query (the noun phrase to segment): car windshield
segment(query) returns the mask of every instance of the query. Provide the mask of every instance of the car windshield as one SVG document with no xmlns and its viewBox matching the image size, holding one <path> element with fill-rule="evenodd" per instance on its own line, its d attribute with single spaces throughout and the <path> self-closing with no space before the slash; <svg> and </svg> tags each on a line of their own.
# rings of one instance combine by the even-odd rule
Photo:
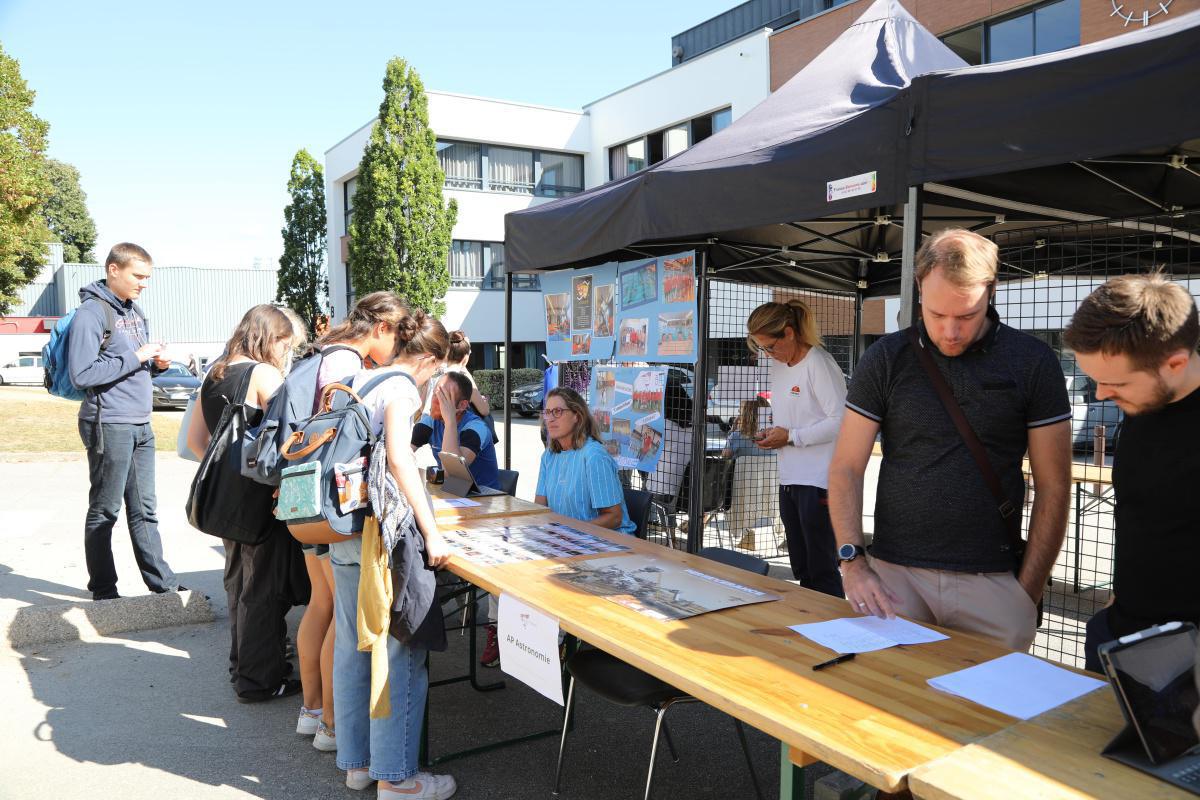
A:
<svg viewBox="0 0 1200 800">
<path fill-rule="evenodd" d="M 172 363 L 170 367 L 169 367 L 160 374 L 161 377 L 192 377 L 191 373 L 184 365 L 177 363 Z"/>
</svg>

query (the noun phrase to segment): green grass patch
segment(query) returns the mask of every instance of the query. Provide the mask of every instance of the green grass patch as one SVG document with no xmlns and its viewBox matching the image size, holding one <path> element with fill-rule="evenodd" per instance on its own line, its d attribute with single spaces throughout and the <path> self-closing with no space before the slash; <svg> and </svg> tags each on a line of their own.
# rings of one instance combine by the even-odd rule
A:
<svg viewBox="0 0 1200 800">
<path fill-rule="evenodd" d="M 0 453 L 43 452 L 47 453 L 78 452 L 83 450 L 77 427 L 79 403 L 52 397 L 41 388 L 3 387 L 0 391 Z M 152 414 L 152 425 L 156 438 L 156 450 L 174 452 L 183 412 L 179 411 L 157 411 Z"/>
</svg>

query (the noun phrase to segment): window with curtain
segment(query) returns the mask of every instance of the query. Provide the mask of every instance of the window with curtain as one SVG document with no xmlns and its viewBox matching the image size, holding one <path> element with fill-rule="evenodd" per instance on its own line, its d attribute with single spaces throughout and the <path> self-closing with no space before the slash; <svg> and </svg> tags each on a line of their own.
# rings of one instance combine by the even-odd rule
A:
<svg viewBox="0 0 1200 800">
<path fill-rule="evenodd" d="M 445 186 L 449 188 L 472 189 L 482 189 L 482 145 L 474 143 L 438 141 L 437 147 L 439 163 L 445 175 Z"/>
<path fill-rule="evenodd" d="M 532 193 L 535 185 L 533 152 L 529 150 L 495 146 L 488 146 L 488 186 L 493 191 L 524 193 Z"/>
<path fill-rule="evenodd" d="M 609 149 L 611 179 L 618 179 L 633 173 L 647 166 L 646 143 L 644 137 Z"/>
<path fill-rule="evenodd" d="M 353 209 L 353 201 L 357 186 L 357 177 L 346 180 L 343 184 L 344 218 L 343 235 L 349 235 L 349 225 L 351 220 Z"/>
<path fill-rule="evenodd" d="M 540 152 L 541 169 L 535 193 L 541 196 L 558 197 L 579 192 L 583 190 L 583 156 L 558 153 Z"/>
<path fill-rule="evenodd" d="M 689 123 L 684 123 L 668 129 L 664 132 L 664 158 L 669 158 L 686 150 L 689 146 Z"/>
<path fill-rule="evenodd" d="M 483 243 L 476 241 L 452 240 L 449 256 L 449 268 L 452 286 L 478 286 L 484 276 L 483 251 Z"/>
</svg>

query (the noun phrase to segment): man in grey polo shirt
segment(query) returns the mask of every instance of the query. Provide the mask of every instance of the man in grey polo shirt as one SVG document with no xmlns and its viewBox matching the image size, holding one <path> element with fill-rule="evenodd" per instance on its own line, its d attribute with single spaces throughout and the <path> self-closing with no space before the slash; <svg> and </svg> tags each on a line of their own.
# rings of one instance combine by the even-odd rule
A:
<svg viewBox="0 0 1200 800">
<path fill-rule="evenodd" d="M 1047 344 L 1001 323 L 990 301 L 995 294 L 998 250 L 993 242 L 966 230 L 949 229 L 927 239 L 915 258 L 921 305 L 920 336 L 971 426 L 983 444 L 1009 502 L 1020 511 L 1025 493 L 1021 462 L 1027 451 L 1036 489 L 1025 556 L 1015 576 L 1016 560 L 1010 533 L 974 459 L 941 402 L 905 331 L 888 335 L 869 348 L 857 366 L 847 395 L 847 408 L 829 474 L 830 510 L 837 538 L 846 597 L 857 612 L 884 617 L 902 616 L 988 636 L 1016 650 L 1028 650 L 1036 631 L 1036 607 L 1065 535 L 1070 490 L 1070 406 L 1059 361 Z M 863 479 L 877 434 L 882 433 L 883 458 L 877 486 L 874 539 L 869 557 L 863 549 Z"/>
</svg>

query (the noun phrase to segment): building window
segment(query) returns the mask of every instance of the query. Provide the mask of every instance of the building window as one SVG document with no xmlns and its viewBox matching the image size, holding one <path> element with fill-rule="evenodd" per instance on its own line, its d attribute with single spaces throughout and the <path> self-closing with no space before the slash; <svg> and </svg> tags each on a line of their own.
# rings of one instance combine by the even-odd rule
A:
<svg viewBox="0 0 1200 800">
<path fill-rule="evenodd" d="M 487 290 L 503 290 L 505 282 L 504 243 L 461 240 L 452 240 L 449 256 L 449 267 L 452 288 L 481 288 Z M 540 290 L 540 283 L 537 275 L 518 274 L 513 276 L 514 290 Z"/>
<path fill-rule="evenodd" d="M 729 107 L 648 134 L 637 139 L 609 148 L 609 164 L 610 180 L 619 179 L 678 154 L 697 143 L 728 126 L 732 120 L 732 112 Z"/>
<path fill-rule="evenodd" d="M 468 189 L 551 197 L 559 197 L 583 191 L 583 158 L 579 155 L 465 142 L 439 141 L 437 145 L 439 162 L 445 176 L 445 187 L 451 189 Z"/>
<path fill-rule="evenodd" d="M 343 183 L 343 191 L 344 221 L 343 235 L 349 235 L 349 227 L 353 210 L 353 201 L 357 186 L 357 177 L 349 179 Z"/>
<path fill-rule="evenodd" d="M 942 41 L 969 64 L 992 63 L 1058 51 L 1079 45 L 1080 33 L 1080 0 L 1056 0 L 1018 14 L 980 23 L 945 36 Z"/>
</svg>

